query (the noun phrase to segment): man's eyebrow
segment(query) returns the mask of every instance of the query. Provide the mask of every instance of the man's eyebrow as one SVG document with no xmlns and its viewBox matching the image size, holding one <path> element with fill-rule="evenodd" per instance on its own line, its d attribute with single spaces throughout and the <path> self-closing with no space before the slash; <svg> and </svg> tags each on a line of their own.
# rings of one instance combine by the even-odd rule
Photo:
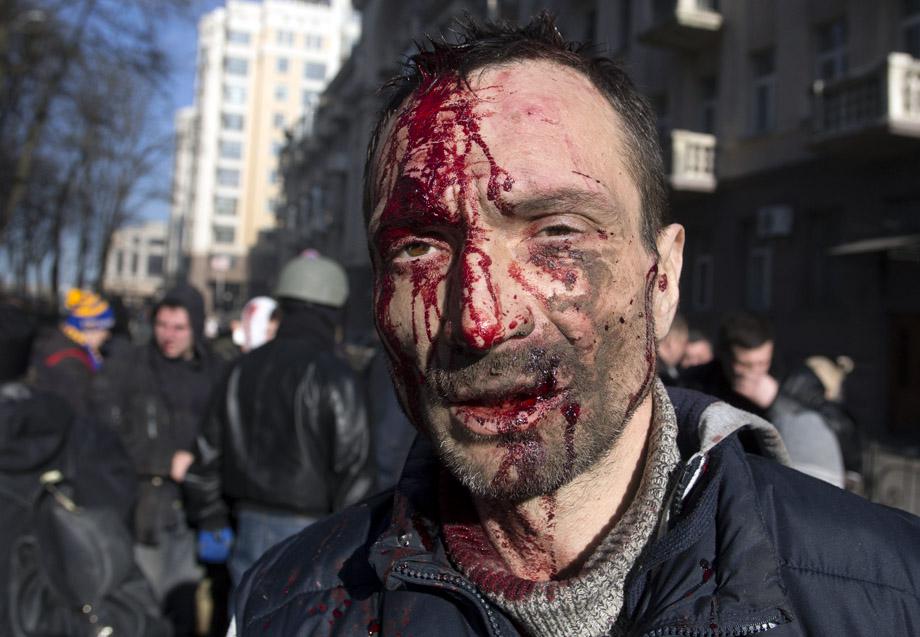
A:
<svg viewBox="0 0 920 637">
<path fill-rule="evenodd" d="M 587 210 L 600 210 L 615 211 L 616 205 L 607 194 L 601 192 L 574 188 L 562 188 L 549 191 L 539 192 L 509 203 L 509 207 L 515 215 L 525 217 L 536 217 L 553 212 L 575 212 Z"/>
</svg>

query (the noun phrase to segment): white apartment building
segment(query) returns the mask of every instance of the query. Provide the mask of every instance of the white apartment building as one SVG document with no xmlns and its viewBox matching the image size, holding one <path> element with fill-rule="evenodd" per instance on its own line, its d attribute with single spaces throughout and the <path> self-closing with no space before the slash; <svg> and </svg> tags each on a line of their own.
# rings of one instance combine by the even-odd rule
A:
<svg viewBox="0 0 920 637">
<path fill-rule="evenodd" d="M 161 291 L 164 285 L 166 254 L 167 224 L 162 221 L 150 221 L 143 224 L 121 228 L 113 233 L 112 246 L 106 266 L 105 279 L 105 291 L 121 296 L 128 302 L 142 302 L 151 298 Z"/>
<path fill-rule="evenodd" d="M 183 111 L 177 116 L 177 143 L 171 227 L 171 253 L 183 255 L 170 259 L 170 276 L 184 276 L 203 291 L 212 309 L 226 310 L 243 302 L 246 290 L 247 252 L 256 241 L 260 231 L 274 227 L 280 188 L 278 157 L 288 131 L 309 129 L 313 112 L 326 85 L 334 77 L 359 35 L 360 21 L 349 0 L 227 0 L 226 5 L 203 16 L 198 25 L 198 60 L 195 103 L 191 112 Z M 182 158 L 186 152 L 192 161 Z"/>
</svg>

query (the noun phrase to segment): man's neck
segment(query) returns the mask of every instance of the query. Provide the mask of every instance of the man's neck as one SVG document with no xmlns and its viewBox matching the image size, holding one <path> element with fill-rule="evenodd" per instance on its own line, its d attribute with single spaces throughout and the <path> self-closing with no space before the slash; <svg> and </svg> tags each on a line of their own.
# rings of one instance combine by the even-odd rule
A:
<svg viewBox="0 0 920 637">
<path fill-rule="evenodd" d="M 483 527 L 491 542 L 514 575 L 532 581 L 546 581 L 565 578 L 577 573 L 596 547 L 626 511 L 638 488 L 646 460 L 653 408 L 652 397 L 650 393 L 636 410 L 616 444 L 607 455 L 593 467 L 554 493 L 513 505 L 478 499 L 473 500 Z"/>
</svg>

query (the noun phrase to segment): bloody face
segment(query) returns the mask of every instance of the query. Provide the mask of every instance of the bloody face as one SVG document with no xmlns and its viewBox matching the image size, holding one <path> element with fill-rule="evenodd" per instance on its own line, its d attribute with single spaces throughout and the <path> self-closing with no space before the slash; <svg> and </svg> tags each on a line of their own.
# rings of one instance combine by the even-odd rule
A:
<svg viewBox="0 0 920 637">
<path fill-rule="evenodd" d="M 554 63 L 527 61 L 475 72 L 467 84 L 454 76 L 430 77 L 388 122 L 374 165 L 374 205 L 369 230 L 375 273 L 376 325 L 388 349 L 400 398 L 413 421 L 436 441 L 443 463 L 474 493 L 486 497 L 524 499 L 551 493 L 608 454 L 638 403 L 646 397 L 654 375 L 655 353 L 651 299 L 658 282 L 656 261 L 640 240 L 640 196 L 625 162 L 626 148 L 618 115 L 583 75 Z"/>
</svg>

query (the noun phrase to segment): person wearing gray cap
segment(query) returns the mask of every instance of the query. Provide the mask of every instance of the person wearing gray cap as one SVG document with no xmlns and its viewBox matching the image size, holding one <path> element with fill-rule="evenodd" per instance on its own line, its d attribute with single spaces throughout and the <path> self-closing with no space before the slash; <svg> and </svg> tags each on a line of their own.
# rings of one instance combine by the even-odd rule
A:
<svg viewBox="0 0 920 637">
<path fill-rule="evenodd" d="M 214 393 L 209 415 L 195 446 L 196 459 L 186 478 L 190 515 L 199 526 L 199 558 L 206 562 L 226 562 L 234 584 L 265 550 L 320 518 L 337 511 L 369 494 L 373 481 L 368 422 L 357 377 L 337 350 L 342 310 L 349 295 L 346 272 L 338 263 L 311 250 L 289 262 L 281 272 L 275 292 L 282 317 L 276 338 L 239 358 L 224 383 Z M 230 523 L 231 513 L 236 522 L 235 534 Z"/>
</svg>

